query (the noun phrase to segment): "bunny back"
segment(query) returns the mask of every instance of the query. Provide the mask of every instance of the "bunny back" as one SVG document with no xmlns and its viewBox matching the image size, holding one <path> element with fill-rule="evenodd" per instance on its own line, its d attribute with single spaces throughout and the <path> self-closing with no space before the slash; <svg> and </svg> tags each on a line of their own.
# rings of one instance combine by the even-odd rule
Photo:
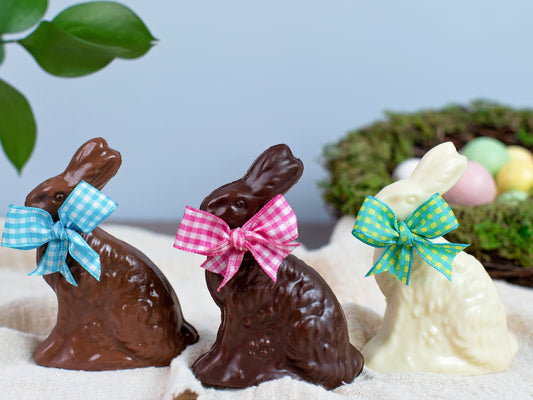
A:
<svg viewBox="0 0 533 400">
<path fill-rule="evenodd" d="M 34 355 L 35 360 L 41 365 L 71 369 L 100 370 L 169 365 L 171 360 L 187 346 L 197 340 L 197 333 L 183 318 L 177 297 L 168 280 L 146 255 L 135 248 L 109 234 L 98 227 L 93 232 L 81 235 L 92 248 L 100 254 L 102 270 L 99 282 L 91 276 L 69 255 L 66 262 L 78 284 L 76 288 L 65 281 L 58 272 L 43 277 L 58 295 L 58 317 L 56 326 L 49 337 L 38 347 Z M 46 249 L 42 246 L 37 253 L 38 261 Z"/>
<path fill-rule="evenodd" d="M 245 257 L 237 274 L 217 293 L 222 276 L 206 271 L 207 286 L 216 303 L 223 310 L 221 323 L 216 341 L 210 351 L 195 362 L 192 369 L 204 384 L 215 386 L 242 387 L 259 384 L 264 381 L 288 376 L 308 381 L 332 390 L 345 382 L 351 382 L 363 369 L 363 359 L 361 353 L 350 344 L 345 316 L 333 292 L 318 273 L 295 256 L 290 255 L 282 262 L 275 282 L 268 277 L 249 253 Z"/>
</svg>

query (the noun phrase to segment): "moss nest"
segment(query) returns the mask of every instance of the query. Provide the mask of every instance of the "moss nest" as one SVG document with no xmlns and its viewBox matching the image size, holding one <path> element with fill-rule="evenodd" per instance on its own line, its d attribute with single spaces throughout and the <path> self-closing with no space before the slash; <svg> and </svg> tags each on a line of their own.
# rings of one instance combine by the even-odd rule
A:
<svg viewBox="0 0 533 400">
<path fill-rule="evenodd" d="M 493 137 L 508 145 L 520 145 L 533 151 L 533 109 L 514 109 L 488 101 L 475 101 L 468 105 L 451 105 L 439 110 L 425 110 L 414 113 L 403 113 L 387 112 L 383 120 L 350 132 L 338 142 L 325 147 L 323 154 L 324 165 L 330 175 L 322 184 L 324 199 L 331 207 L 336 216 L 347 215 L 356 215 L 365 196 L 375 194 L 382 188 L 392 182 L 391 172 L 403 160 L 413 157 L 420 157 L 434 146 L 446 141 L 452 141 L 458 150 L 474 138 L 480 136 Z M 491 204 L 474 207 L 452 206 L 462 226 L 446 236 L 449 240 L 471 244 L 467 250 L 483 262 L 493 277 L 502 277 L 512 282 L 533 286 L 533 251 L 533 200 L 530 198 L 519 203 L 507 204 Z M 514 276 L 527 274 L 525 283 Z"/>
</svg>

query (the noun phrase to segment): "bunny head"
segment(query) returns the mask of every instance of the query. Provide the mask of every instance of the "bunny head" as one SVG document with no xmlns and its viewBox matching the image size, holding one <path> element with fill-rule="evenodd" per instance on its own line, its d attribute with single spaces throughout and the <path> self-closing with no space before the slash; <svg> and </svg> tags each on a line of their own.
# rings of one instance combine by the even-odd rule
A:
<svg viewBox="0 0 533 400">
<path fill-rule="evenodd" d="M 399 219 L 404 220 L 419 206 L 429 199 L 433 194 L 438 193 L 443 194 L 453 187 L 463 175 L 466 169 L 467 163 L 466 157 L 458 154 L 452 142 L 445 142 L 433 148 L 424 155 L 410 177 L 393 183 L 382 189 L 375 197 L 387 204 L 394 212 Z"/>
<path fill-rule="evenodd" d="M 299 179 L 303 172 L 303 165 L 302 161 L 294 157 L 288 146 L 283 143 L 269 148 L 258 157 L 243 177 L 233 182 L 222 186 L 215 190 L 203 200 L 200 209 L 215 215 L 224 220 L 231 229 L 239 228 L 254 215 L 269 201 L 277 195 L 286 193 Z"/>
<path fill-rule="evenodd" d="M 64 201 L 78 184 L 83 180 L 98 189 L 102 189 L 105 185 L 117 172 L 121 164 L 121 156 L 119 152 L 110 148 L 107 143 L 103 138 L 94 138 L 83 144 L 76 152 L 64 172 L 43 182 L 34 189 L 30 193 L 26 198 L 25 205 L 29 207 L 41 208 L 50 213 L 55 221 L 57 218 L 57 213 Z"/>
</svg>

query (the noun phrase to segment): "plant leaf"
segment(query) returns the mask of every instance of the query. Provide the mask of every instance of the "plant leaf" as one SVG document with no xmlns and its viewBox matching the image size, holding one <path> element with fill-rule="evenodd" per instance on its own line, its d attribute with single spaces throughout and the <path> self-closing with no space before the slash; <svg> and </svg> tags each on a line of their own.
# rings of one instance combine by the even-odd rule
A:
<svg viewBox="0 0 533 400">
<path fill-rule="evenodd" d="M 118 58 L 136 58 L 145 54 L 151 47 L 156 39 L 152 35 L 141 19 L 129 8 L 119 3 L 106 1 L 97 1 L 75 5 L 64 10 L 53 19 L 54 24 L 75 37 L 91 43 L 115 49 Z"/>
<path fill-rule="evenodd" d="M 4 59 L 5 53 L 4 47 L 3 43 L 0 43 L 0 65 L 2 64 Z M 1 36 L 0 38 L 1 40 Z"/>
<path fill-rule="evenodd" d="M 104 67 L 117 57 L 122 58 L 136 58 L 142 56 L 151 48 L 154 38 L 139 17 L 128 8 L 118 3 L 102 1 L 87 3 L 83 3 L 68 8 L 56 16 L 52 22 L 43 21 L 36 30 L 18 42 L 29 51 L 44 70 L 54 75 L 64 77 L 75 77 L 90 74 Z"/>
<path fill-rule="evenodd" d="M 0 33 L 14 33 L 23 31 L 32 27 L 42 18 L 47 8 L 47 0 L 0 0 Z"/>
<path fill-rule="evenodd" d="M 41 67 L 50 74 L 62 77 L 74 77 L 86 75 L 95 72 L 110 63 L 116 56 L 112 49 L 92 44 L 72 36 L 52 23 L 43 20 L 36 30 L 27 37 L 18 42 L 30 52 Z"/>
<path fill-rule="evenodd" d="M 30 105 L 24 96 L 14 88 L 0 79 L 0 138 L 4 151 L 11 162 L 20 174 L 22 169 L 32 152 L 35 143 L 36 133 L 36 125 Z"/>
</svg>

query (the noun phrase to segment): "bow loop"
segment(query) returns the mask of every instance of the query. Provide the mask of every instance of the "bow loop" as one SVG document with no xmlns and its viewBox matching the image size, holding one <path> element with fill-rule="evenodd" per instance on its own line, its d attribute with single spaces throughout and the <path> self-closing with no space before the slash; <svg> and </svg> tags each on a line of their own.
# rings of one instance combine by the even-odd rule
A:
<svg viewBox="0 0 533 400">
<path fill-rule="evenodd" d="M 76 261 L 94 277 L 99 280 L 101 268 L 99 255 L 90 247 L 75 230 L 79 230 L 85 233 L 91 232 L 96 226 L 113 212 L 117 205 L 114 201 L 83 180 L 72 191 L 58 211 L 59 220 L 54 224 L 52 217 L 46 210 L 30 207 L 23 207 L 12 205 L 9 208 L 2 237 L 2 246 L 20 249 L 34 249 L 47 243 L 47 248 L 36 269 L 28 275 L 42 275 L 60 272 L 70 284 L 78 286 L 65 261 L 69 253 Z"/>
<path fill-rule="evenodd" d="M 277 272 L 283 260 L 298 244 L 290 243 L 298 237 L 296 216 L 282 195 L 278 195 L 270 201 L 256 214 L 241 227 L 231 230 L 225 221 L 214 215 L 201 210 L 195 209 L 187 206 L 179 227 L 174 244 L 175 248 L 204 255 L 208 257 L 202 265 L 206 270 L 221 274 L 224 278 L 218 289 L 219 291 L 237 272 L 246 251 L 250 251 L 260 266 L 274 282 L 277 276 Z"/>
<path fill-rule="evenodd" d="M 444 275 L 447 279 L 451 280 L 452 264 L 456 255 L 469 245 L 453 243 L 434 243 L 429 240 L 439 237 L 458 227 L 458 222 L 449 206 L 437 192 L 429 199 L 421 205 L 404 221 L 398 221 L 394 213 L 387 205 L 376 198 L 371 196 L 366 197 L 357 216 L 352 233 L 356 238 L 373 247 L 386 247 L 385 251 L 367 274 L 366 276 L 388 271 L 408 286 L 412 264 L 413 249 L 430 265 Z"/>
</svg>

